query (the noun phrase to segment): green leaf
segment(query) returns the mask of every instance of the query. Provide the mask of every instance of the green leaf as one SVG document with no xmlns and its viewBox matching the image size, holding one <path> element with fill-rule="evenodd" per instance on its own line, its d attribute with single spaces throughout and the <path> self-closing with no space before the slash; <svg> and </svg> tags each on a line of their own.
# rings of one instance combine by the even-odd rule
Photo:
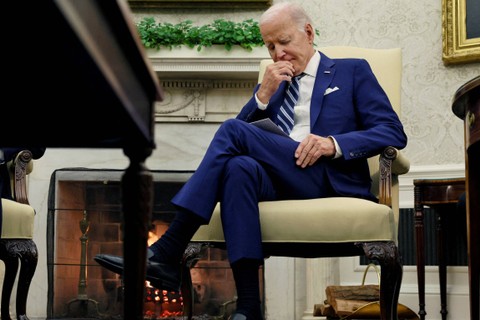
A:
<svg viewBox="0 0 480 320">
<path fill-rule="evenodd" d="M 143 45 L 147 48 L 154 48 L 158 50 L 162 47 L 172 48 L 175 46 L 185 45 L 191 48 L 197 47 L 198 52 L 204 47 L 209 47 L 216 44 L 224 45 L 226 50 L 230 51 L 233 46 L 239 46 L 249 51 L 254 47 L 264 45 L 257 22 L 252 19 L 249 19 L 242 22 L 235 22 L 222 19 L 217 19 L 210 23 L 200 26 L 193 26 L 192 21 L 186 20 L 174 25 L 170 23 L 156 23 L 153 17 L 144 17 L 136 26 Z"/>
</svg>

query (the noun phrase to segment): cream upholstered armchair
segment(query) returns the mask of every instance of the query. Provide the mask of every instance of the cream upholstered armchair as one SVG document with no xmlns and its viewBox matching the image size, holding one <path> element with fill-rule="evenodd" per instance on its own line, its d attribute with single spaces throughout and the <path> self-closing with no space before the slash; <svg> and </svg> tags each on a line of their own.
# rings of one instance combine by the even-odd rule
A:
<svg viewBox="0 0 480 320">
<path fill-rule="evenodd" d="M 16 305 L 16 318 L 20 320 L 28 319 L 26 315 L 26 306 L 28 293 L 32 278 L 36 269 L 38 258 L 37 246 L 33 240 L 33 235 L 35 211 L 29 204 L 27 194 L 27 175 L 33 170 L 33 161 L 32 152 L 28 150 L 23 150 L 18 153 L 15 158 L 2 165 L 6 171 L 9 181 L 4 181 L 4 183 L 9 183 L 12 194 L 11 197 L 1 197 L 2 213 L 0 247 L 0 260 L 4 261 L 5 269 L 3 283 L 1 303 L 1 320 L 10 320 L 10 305 L 11 295 L 19 265 L 19 260 L 21 263 L 19 276 L 17 284 L 17 291 L 15 299 Z"/>
<path fill-rule="evenodd" d="M 379 156 L 372 157 L 369 162 L 374 194 L 378 195 L 379 203 L 356 198 L 341 198 L 337 197 L 306 200 L 268 201 L 259 203 L 264 249 L 268 256 L 279 256 L 313 258 L 326 257 L 359 256 L 364 255 L 369 259 L 377 262 L 381 266 L 380 297 L 381 320 L 397 319 L 397 307 L 402 277 L 402 264 L 397 245 L 397 234 L 399 214 L 399 192 L 397 175 L 407 173 L 409 169 L 409 163 L 397 149 L 388 146 Z M 353 47 L 326 47 L 318 49 L 333 58 L 352 57 L 365 58 L 370 64 L 375 74 L 388 96 L 396 112 L 400 113 L 401 75 L 401 49 L 369 49 Z M 200 243 L 215 247 L 224 248 L 224 241 L 219 208 L 218 205 L 209 224 L 201 227 L 192 239 L 192 243 Z M 185 286 L 183 294 L 187 313 L 191 312 L 191 287 Z M 272 60 L 263 60 L 260 66 L 259 83 L 265 67 Z"/>
</svg>

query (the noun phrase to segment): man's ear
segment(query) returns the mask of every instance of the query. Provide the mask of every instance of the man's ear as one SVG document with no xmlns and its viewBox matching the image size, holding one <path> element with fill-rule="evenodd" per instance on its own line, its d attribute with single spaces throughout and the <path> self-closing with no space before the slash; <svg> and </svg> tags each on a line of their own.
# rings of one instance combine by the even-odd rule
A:
<svg viewBox="0 0 480 320">
<path fill-rule="evenodd" d="M 309 39 L 313 44 L 314 35 L 315 35 L 313 27 L 310 23 L 306 23 L 304 29 L 306 34 Z"/>
</svg>

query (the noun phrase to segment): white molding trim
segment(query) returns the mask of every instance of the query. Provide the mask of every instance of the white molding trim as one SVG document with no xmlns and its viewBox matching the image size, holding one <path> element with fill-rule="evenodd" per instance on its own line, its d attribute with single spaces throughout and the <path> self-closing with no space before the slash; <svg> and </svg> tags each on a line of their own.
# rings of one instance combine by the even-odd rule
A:
<svg viewBox="0 0 480 320">
<path fill-rule="evenodd" d="M 147 54 L 153 68 L 162 84 L 165 95 L 164 101 L 155 104 L 155 122 L 210 122 L 219 123 L 236 116 L 244 103 L 250 99 L 253 89 L 257 83 L 260 61 L 269 57 L 266 47 L 256 47 L 249 51 L 236 45 L 229 51 L 219 44 L 199 50 L 183 46 L 170 49 L 164 48 L 157 50 L 147 49 Z"/>
<path fill-rule="evenodd" d="M 259 65 L 261 60 L 270 58 L 266 47 L 254 47 L 251 51 L 238 47 L 233 47 L 229 52 L 222 45 L 215 45 L 211 47 L 203 48 L 199 51 L 195 48 L 191 48 L 183 46 L 171 49 L 165 48 L 158 50 L 148 49 L 147 54 L 154 71 L 163 78 L 168 78 L 172 77 L 177 78 L 187 76 L 189 79 L 197 77 L 207 78 L 212 77 L 216 78 L 220 77 L 224 77 L 232 79 L 257 79 L 259 70 Z"/>
</svg>

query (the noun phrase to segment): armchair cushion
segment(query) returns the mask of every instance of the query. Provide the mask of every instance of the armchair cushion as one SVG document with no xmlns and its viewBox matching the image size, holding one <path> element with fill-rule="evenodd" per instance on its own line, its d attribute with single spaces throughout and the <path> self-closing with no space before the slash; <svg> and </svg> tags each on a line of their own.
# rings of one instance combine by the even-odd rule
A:
<svg viewBox="0 0 480 320">
<path fill-rule="evenodd" d="M 367 241 L 396 241 L 396 232 L 394 214 L 390 207 L 362 199 L 337 197 L 316 199 L 277 201 L 264 201 L 259 204 L 261 225 L 266 227 L 262 228 L 262 242 L 281 243 L 286 242 L 293 243 L 317 243 L 321 242 L 328 243 Z M 202 226 L 193 237 L 192 242 L 198 241 L 205 242 L 224 242 L 220 213 L 220 206 L 217 205 L 209 225 Z"/>
<path fill-rule="evenodd" d="M 1 234 L 1 239 L 33 239 L 34 220 L 35 212 L 34 208 L 29 205 L 20 203 L 12 200 L 2 198 L 1 201 L 3 212 Z"/>
</svg>

